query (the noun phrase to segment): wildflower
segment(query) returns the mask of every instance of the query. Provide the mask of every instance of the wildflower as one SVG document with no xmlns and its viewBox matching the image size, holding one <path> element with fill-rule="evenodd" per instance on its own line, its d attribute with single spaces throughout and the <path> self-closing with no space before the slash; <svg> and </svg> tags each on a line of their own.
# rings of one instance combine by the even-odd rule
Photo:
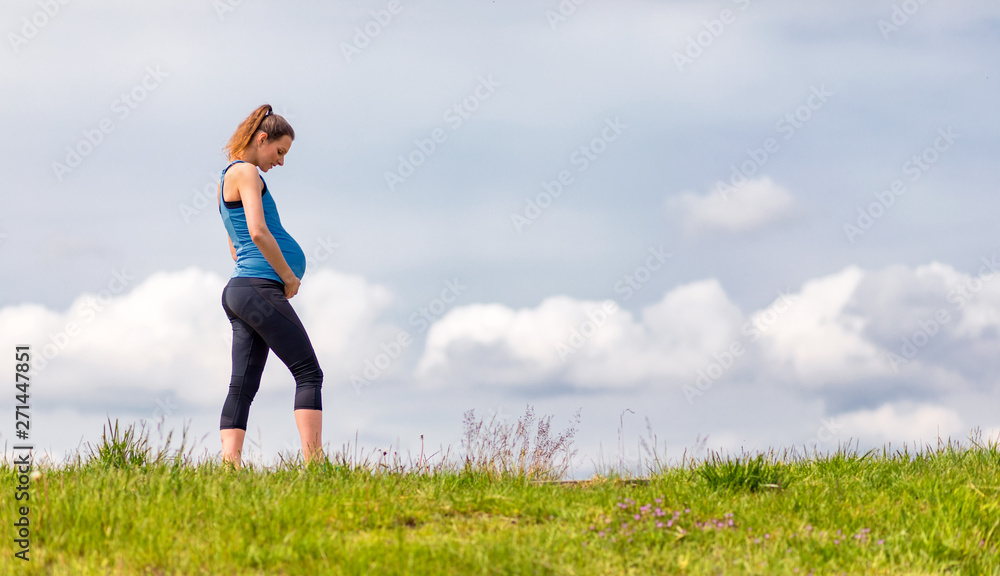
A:
<svg viewBox="0 0 1000 576">
<path fill-rule="evenodd" d="M 834 543 L 835 545 L 839 545 L 840 541 L 839 539 L 834 539 Z"/>
<path fill-rule="evenodd" d="M 769 539 L 770 538 L 769 534 L 765 533 L 764 537 L 765 539 Z"/>
<path fill-rule="evenodd" d="M 640 514 L 635 514 L 634 517 L 635 520 L 640 520 L 641 517 Z"/>
<path fill-rule="evenodd" d="M 884 543 L 884 539 L 879 539 L 877 543 L 879 545 L 883 545 Z"/>
<path fill-rule="evenodd" d="M 662 498 L 663 497 L 654 499 L 654 502 L 658 504 L 661 504 L 663 500 Z"/>
<path fill-rule="evenodd" d="M 684 513 L 686 513 L 686 514 L 691 512 L 690 508 L 685 508 Z"/>
<path fill-rule="evenodd" d="M 663 528 L 664 526 L 665 525 L 661 522 L 659 521 L 656 522 L 656 527 L 659 528 Z"/>
</svg>

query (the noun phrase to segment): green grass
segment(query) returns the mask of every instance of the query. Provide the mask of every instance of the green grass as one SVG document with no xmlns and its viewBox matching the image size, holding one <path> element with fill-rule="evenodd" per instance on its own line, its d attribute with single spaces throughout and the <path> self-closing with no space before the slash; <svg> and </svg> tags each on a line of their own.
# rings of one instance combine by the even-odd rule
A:
<svg viewBox="0 0 1000 576">
<path fill-rule="evenodd" d="M 430 464 L 422 458 L 406 467 L 394 461 L 350 458 L 346 449 L 309 468 L 290 460 L 270 469 L 250 465 L 238 470 L 212 461 L 194 462 L 182 450 L 153 452 L 142 433 L 109 431 L 87 457 L 44 469 L 31 487 L 32 561 L 13 559 L 14 472 L 9 462 L 0 466 L 3 493 L 9 495 L 0 522 L 8 532 L 0 537 L 0 574 L 102 575 L 109 574 L 286 574 L 844 574 L 1000 574 L 1000 448 L 971 439 L 968 445 L 945 443 L 916 452 L 884 450 L 862 454 L 845 448 L 831 455 L 805 458 L 776 453 L 725 457 L 714 453 L 704 461 L 658 468 L 644 478 L 604 477 L 577 483 L 556 483 L 560 449 L 568 452 L 572 429 L 553 440 L 541 426 L 479 424 L 469 414 L 464 461 Z M 483 433 L 497 438 L 505 429 L 509 436 L 490 445 Z"/>
</svg>

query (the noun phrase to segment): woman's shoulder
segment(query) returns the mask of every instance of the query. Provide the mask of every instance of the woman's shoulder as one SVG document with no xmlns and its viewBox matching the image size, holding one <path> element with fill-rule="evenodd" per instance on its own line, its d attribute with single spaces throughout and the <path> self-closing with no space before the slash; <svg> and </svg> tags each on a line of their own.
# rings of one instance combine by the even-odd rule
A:
<svg viewBox="0 0 1000 576">
<path fill-rule="evenodd" d="M 235 175 L 245 176 L 246 175 L 258 175 L 259 173 L 256 166 L 254 164 L 244 161 L 240 161 L 230 165 L 227 170 L 227 176 L 231 173 Z"/>
<path fill-rule="evenodd" d="M 226 201 L 231 202 L 239 201 L 241 197 L 240 190 L 246 187 L 255 188 L 263 192 L 264 184 L 256 166 L 248 162 L 239 162 L 229 166 L 225 174 L 223 183 L 225 187 L 225 192 L 224 196 Z"/>
<path fill-rule="evenodd" d="M 248 184 L 253 183 L 262 186 L 262 179 L 256 166 L 248 162 L 238 162 L 230 166 L 226 172 L 225 177 L 225 182 L 240 182 Z"/>
</svg>

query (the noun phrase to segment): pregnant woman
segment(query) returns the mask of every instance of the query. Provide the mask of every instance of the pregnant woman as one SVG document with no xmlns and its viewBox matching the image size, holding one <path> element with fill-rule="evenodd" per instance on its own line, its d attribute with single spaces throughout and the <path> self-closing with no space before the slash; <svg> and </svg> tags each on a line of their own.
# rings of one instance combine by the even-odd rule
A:
<svg viewBox="0 0 1000 576">
<path fill-rule="evenodd" d="M 220 425 L 223 461 L 240 466 L 250 406 L 257 392 L 269 350 L 273 350 L 295 377 L 294 412 L 306 464 L 322 457 L 321 442 L 322 416 L 321 393 L 323 374 L 309 338 L 300 320 L 288 301 L 298 292 L 307 261 L 301 247 L 282 227 L 274 199 L 258 169 L 266 172 L 275 166 L 282 166 L 294 138 L 294 131 L 282 116 L 273 114 L 271 106 L 265 104 L 257 109 L 240 124 L 225 148 L 230 164 L 223 170 L 219 188 L 219 209 L 229 237 L 230 251 L 235 262 L 235 270 L 222 293 L 222 305 L 233 327 L 232 373 L 229 391 L 223 406 Z"/>
</svg>

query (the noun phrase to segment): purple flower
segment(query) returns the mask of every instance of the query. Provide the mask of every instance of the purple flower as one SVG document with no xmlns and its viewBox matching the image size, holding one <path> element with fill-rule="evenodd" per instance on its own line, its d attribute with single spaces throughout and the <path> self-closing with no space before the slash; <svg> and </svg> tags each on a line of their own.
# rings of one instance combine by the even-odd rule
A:
<svg viewBox="0 0 1000 576">
<path fill-rule="evenodd" d="M 690 508 L 685 508 L 684 513 L 690 513 Z"/>
<path fill-rule="evenodd" d="M 840 542 L 839 539 L 835 539 L 834 542 L 835 545 L 839 545 Z"/>
<path fill-rule="evenodd" d="M 765 539 L 769 539 L 770 538 L 769 534 L 765 533 L 764 537 Z"/>
<path fill-rule="evenodd" d="M 641 517 L 640 514 L 635 514 L 634 517 L 635 520 L 640 520 Z"/>
<path fill-rule="evenodd" d="M 664 526 L 665 525 L 661 522 L 659 521 L 656 522 L 656 527 L 659 528 L 663 528 Z"/>
<path fill-rule="evenodd" d="M 806 530 L 808 531 L 812 531 L 813 529 L 811 525 L 807 525 Z"/>
<path fill-rule="evenodd" d="M 879 539 L 881 540 L 878 540 L 877 544 L 882 545 L 884 544 L 884 539 Z"/>
<path fill-rule="evenodd" d="M 666 525 L 668 527 L 672 527 L 674 522 L 673 520 L 669 520 Z"/>
<path fill-rule="evenodd" d="M 662 498 L 657 498 L 653 500 L 655 501 L 654 502 L 658 504 L 661 504 L 663 500 Z"/>
</svg>

